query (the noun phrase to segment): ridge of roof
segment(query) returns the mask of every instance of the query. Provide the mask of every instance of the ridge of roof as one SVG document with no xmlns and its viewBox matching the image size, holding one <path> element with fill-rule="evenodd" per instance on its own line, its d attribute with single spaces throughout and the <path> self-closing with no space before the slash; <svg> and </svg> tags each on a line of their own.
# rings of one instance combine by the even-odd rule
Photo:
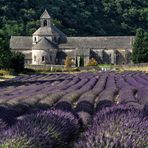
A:
<svg viewBox="0 0 148 148">
<path fill-rule="evenodd" d="M 45 9 L 43 13 L 40 18 L 43 19 L 50 19 L 51 17 L 46 9 Z"/>
<path fill-rule="evenodd" d="M 92 38 L 93 39 L 98 38 L 102 39 L 101 38 L 105 39 L 106 38 L 135 38 L 135 36 L 78 36 L 74 37 L 68 37 L 66 38 L 72 39 L 79 38 L 84 39 L 88 39 Z"/>
</svg>

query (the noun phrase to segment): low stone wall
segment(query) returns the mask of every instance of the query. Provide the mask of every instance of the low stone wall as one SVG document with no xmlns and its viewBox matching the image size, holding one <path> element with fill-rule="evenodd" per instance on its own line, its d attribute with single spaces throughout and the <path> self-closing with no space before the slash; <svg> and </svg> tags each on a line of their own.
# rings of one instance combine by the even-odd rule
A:
<svg viewBox="0 0 148 148">
<path fill-rule="evenodd" d="M 63 68 L 64 68 L 64 65 L 25 65 L 25 68 L 36 70 L 41 70 L 46 71 L 54 69 Z"/>
</svg>

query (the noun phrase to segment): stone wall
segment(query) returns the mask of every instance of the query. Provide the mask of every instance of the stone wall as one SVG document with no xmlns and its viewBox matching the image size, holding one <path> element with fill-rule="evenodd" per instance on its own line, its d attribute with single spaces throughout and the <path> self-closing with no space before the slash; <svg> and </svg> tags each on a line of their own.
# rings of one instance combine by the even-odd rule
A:
<svg viewBox="0 0 148 148">
<path fill-rule="evenodd" d="M 56 69 L 60 68 L 64 68 L 64 65 L 25 65 L 25 68 L 36 70 L 40 70 L 47 71 L 55 68 Z"/>
<path fill-rule="evenodd" d="M 53 49 L 49 50 L 32 50 L 32 64 L 36 65 L 49 64 L 55 64 L 56 52 L 56 50 L 51 50 Z"/>
</svg>

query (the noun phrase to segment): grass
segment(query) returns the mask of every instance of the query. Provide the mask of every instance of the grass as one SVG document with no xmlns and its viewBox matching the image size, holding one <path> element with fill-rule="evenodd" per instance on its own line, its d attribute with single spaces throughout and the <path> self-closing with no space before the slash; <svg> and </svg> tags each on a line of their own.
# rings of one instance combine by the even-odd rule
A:
<svg viewBox="0 0 148 148">
<path fill-rule="evenodd" d="M 135 66 L 129 67 L 131 66 L 127 67 L 129 66 L 121 66 L 123 67 L 119 67 L 119 71 L 140 71 L 148 73 L 148 66 L 140 66 L 142 67 Z"/>
<path fill-rule="evenodd" d="M 111 64 L 100 64 L 98 65 L 97 66 L 97 67 L 102 68 L 113 68 L 115 66 Z"/>
<path fill-rule="evenodd" d="M 0 73 L 0 81 L 3 81 L 8 79 L 15 78 L 15 75 L 14 75 L 12 70 L 2 70 L 1 68 Z"/>
<path fill-rule="evenodd" d="M 5 76 L 0 76 L 0 81 L 3 81 L 9 79 L 15 78 L 15 76 L 11 75 L 3 75 Z"/>
</svg>

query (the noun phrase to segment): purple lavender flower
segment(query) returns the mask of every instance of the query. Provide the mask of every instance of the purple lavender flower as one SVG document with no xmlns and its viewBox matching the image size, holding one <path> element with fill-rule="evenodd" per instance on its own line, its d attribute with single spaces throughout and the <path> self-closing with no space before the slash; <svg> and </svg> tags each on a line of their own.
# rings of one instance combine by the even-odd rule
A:
<svg viewBox="0 0 148 148">
<path fill-rule="evenodd" d="M 143 117 L 147 117 L 148 119 L 148 103 L 144 105 L 143 112 Z"/>
<path fill-rule="evenodd" d="M 96 106 L 96 113 L 104 109 L 104 108 L 113 106 L 114 103 L 112 101 L 108 100 L 102 100 L 98 102 Z"/>
<path fill-rule="evenodd" d="M 103 147 L 112 148 L 145 148 L 148 144 L 148 119 L 146 118 L 141 118 L 140 113 L 140 111 L 130 107 L 128 106 L 118 105 L 112 107 L 106 108 L 99 112 L 98 112 L 94 118 L 93 124 L 91 128 L 86 131 L 75 144 L 74 148 L 96 148 L 94 147 L 101 148 L 105 148 Z"/>
<path fill-rule="evenodd" d="M 56 104 L 54 108 L 57 109 L 65 111 L 72 111 L 72 107 L 71 103 L 69 103 L 66 99 L 65 101 L 63 100 L 61 101 L 60 101 Z"/>
<path fill-rule="evenodd" d="M 0 120 L 0 131 L 6 128 L 7 126 L 7 125 L 1 118 Z"/>
<path fill-rule="evenodd" d="M 9 126 L 11 126 L 16 123 L 17 120 L 15 118 L 8 114 L 5 113 L 7 112 L 2 113 L 4 112 L 0 112 L 0 119 L 4 122 Z"/>
<path fill-rule="evenodd" d="M 80 128 L 79 119 L 75 117 L 72 113 L 68 112 L 64 112 L 60 110 L 48 110 L 50 111 L 46 111 L 35 114 L 25 116 L 24 118 L 17 123 L 14 127 L 10 128 L 7 130 L 2 132 L 0 138 L 0 147 L 13 147 L 17 146 L 20 148 L 32 147 L 35 148 L 41 148 L 50 147 L 48 148 L 57 147 L 65 147 L 70 142 L 78 135 Z"/>
</svg>

